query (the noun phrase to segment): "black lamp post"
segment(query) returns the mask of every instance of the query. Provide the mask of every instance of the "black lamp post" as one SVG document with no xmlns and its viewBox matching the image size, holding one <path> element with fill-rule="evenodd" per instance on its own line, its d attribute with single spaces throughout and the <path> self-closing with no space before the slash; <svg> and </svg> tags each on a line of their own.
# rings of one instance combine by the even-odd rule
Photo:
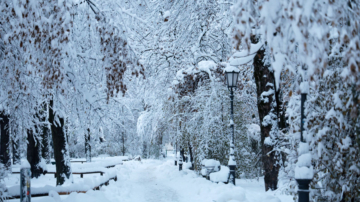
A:
<svg viewBox="0 0 360 202">
<path fill-rule="evenodd" d="M 229 183 L 231 183 L 235 186 L 235 177 L 236 163 L 234 159 L 234 119 L 233 110 L 234 90 L 237 86 L 239 71 L 237 68 L 233 67 L 225 69 L 225 73 L 226 77 L 227 85 L 230 92 L 231 113 L 231 116 L 230 125 L 232 133 L 230 145 L 230 155 L 228 164 L 230 171 L 229 179 Z"/>
<path fill-rule="evenodd" d="M 305 80 L 306 76 L 306 69 L 303 65 L 304 76 L 303 74 L 303 80 L 300 86 L 301 94 L 301 134 L 300 139 L 301 143 L 299 144 L 306 144 L 304 137 L 303 137 L 305 117 L 304 110 L 305 112 L 305 105 L 304 107 L 307 98 L 307 94 L 309 89 L 308 82 Z M 298 184 L 298 188 L 299 202 L 309 202 L 309 184 L 311 183 L 312 179 L 302 178 L 303 177 L 299 178 L 296 178 L 296 180 Z"/>
</svg>

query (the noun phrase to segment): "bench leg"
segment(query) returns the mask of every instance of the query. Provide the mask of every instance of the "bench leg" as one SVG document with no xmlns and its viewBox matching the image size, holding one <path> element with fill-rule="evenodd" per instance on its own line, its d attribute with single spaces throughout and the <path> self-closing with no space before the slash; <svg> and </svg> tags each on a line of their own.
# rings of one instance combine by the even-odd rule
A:
<svg viewBox="0 0 360 202">
<path fill-rule="evenodd" d="M 103 176 L 103 173 L 101 171 L 100 175 Z"/>
<path fill-rule="evenodd" d="M 54 175 L 54 178 L 56 178 L 56 172 Z"/>
<path fill-rule="evenodd" d="M 83 174 L 81 174 L 81 178 L 83 178 Z"/>
</svg>

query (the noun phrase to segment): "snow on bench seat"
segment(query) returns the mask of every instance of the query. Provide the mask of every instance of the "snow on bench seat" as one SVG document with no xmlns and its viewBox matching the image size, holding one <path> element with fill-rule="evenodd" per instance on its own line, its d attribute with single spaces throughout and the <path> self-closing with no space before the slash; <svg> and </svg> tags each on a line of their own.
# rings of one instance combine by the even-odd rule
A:
<svg viewBox="0 0 360 202">
<path fill-rule="evenodd" d="M 210 173 L 219 171 L 220 166 L 220 162 L 216 160 L 212 159 L 204 159 L 201 164 L 202 166 L 201 174 L 204 176 L 208 176 Z"/>
<path fill-rule="evenodd" d="M 48 184 L 44 186 L 38 187 L 31 186 L 31 193 L 32 197 L 39 196 L 47 196 L 50 191 L 54 191 L 60 194 L 60 195 L 67 194 L 71 193 L 72 192 L 84 193 L 89 190 L 99 190 L 100 187 L 104 185 L 108 185 L 110 180 L 117 180 L 117 176 L 115 171 L 111 172 L 107 172 L 102 176 L 94 176 L 93 178 L 77 179 L 75 183 L 67 182 L 65 185 L 59 186 L 48 185 Z M 18 198 L 20 194 L 20 185 L 13 185 L 15 186 L 8 187 L 8 195 L 12 198 Z M 48 183 L 48 182 L 44 180 L 44 184 Z M 55 181 L 51 181 L 51 182 L 55 184 Z"/>
<path fill-rule="evenodd" d="M 227 183 L 229 178 L 230 169 L 226 166 L 221 166 L 221 167 L 220 171 L 216 172 L 210 173 L 210 181 L 215 182 L 220 182 Z"/>
</svg>

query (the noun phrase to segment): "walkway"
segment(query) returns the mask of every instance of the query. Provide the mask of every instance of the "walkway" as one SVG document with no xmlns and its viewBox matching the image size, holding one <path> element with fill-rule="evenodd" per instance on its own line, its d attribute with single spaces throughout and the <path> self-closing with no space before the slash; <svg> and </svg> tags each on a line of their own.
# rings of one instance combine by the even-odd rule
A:
<svg viewBox="0 0 360 202">
<path fill-rule="evenodd" d="M 34 202 L 265 202 L 286 202 L 293 201 L 291 196 L 279 195 L 274 196 L 274 192 L 265 192 L 262 180 L 258 181 L 254 180 L 237 180 L 238 186 L 213 183 L 197 175 L 192 171 L 188 170 L 178 171 L 178 167 L 174 166 L 174 161 L 170 159 L 166 160 L 143 160 L 142 162 L 134 161 L 127 161 L 122 165 L 115 166 L 118 178 L 117 182 L 111 180 L 109 186 L 104 186 L 98 191 L 89 190 L 86 194 L 80 193 L 73 193 L 68 196 L 59 196 L 55 193 L 52 197 L 44 197 L 31 199 Z M 86 183 L 91 183 L 91 178 L 84 178 Z"/>
</svg>

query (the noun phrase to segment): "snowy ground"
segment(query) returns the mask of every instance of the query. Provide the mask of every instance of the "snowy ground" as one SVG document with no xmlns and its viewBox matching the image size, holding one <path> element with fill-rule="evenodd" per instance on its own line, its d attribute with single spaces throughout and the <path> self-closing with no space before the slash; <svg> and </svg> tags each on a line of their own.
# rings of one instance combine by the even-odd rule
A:
<svg viewBox="0 0 360 202">
<path fill-rule="evenodd" d="M 100 191 L 89 191 L 85 194 L 81 194 L 74 193 L 68 196 L 59 196 L 55 193 L 51 193 L 52 196 L 31 199 L 34 202 L 104 202 L 111 202 L 115 201 L 128 202 L 265 202 L 292 202 L 292 197 L 264 191 L 263 179 L 259 181 L 253 180 L 237 180 L 237 186 L 213 183 L 197 175 L 192 171 L 188 170 L 178 171 L 178 167 L 174 166 L 174 161 L 170 159 L 166 160 L 143 160 L 142 162 L 132 161 L 128 161 L 121 165 L 115 167 L 118 178 L 117 182 L 111 181 L 109 186 L 102 187 Z M 18 199 L 9 201 L 18 201 Z"/>
</svg>

